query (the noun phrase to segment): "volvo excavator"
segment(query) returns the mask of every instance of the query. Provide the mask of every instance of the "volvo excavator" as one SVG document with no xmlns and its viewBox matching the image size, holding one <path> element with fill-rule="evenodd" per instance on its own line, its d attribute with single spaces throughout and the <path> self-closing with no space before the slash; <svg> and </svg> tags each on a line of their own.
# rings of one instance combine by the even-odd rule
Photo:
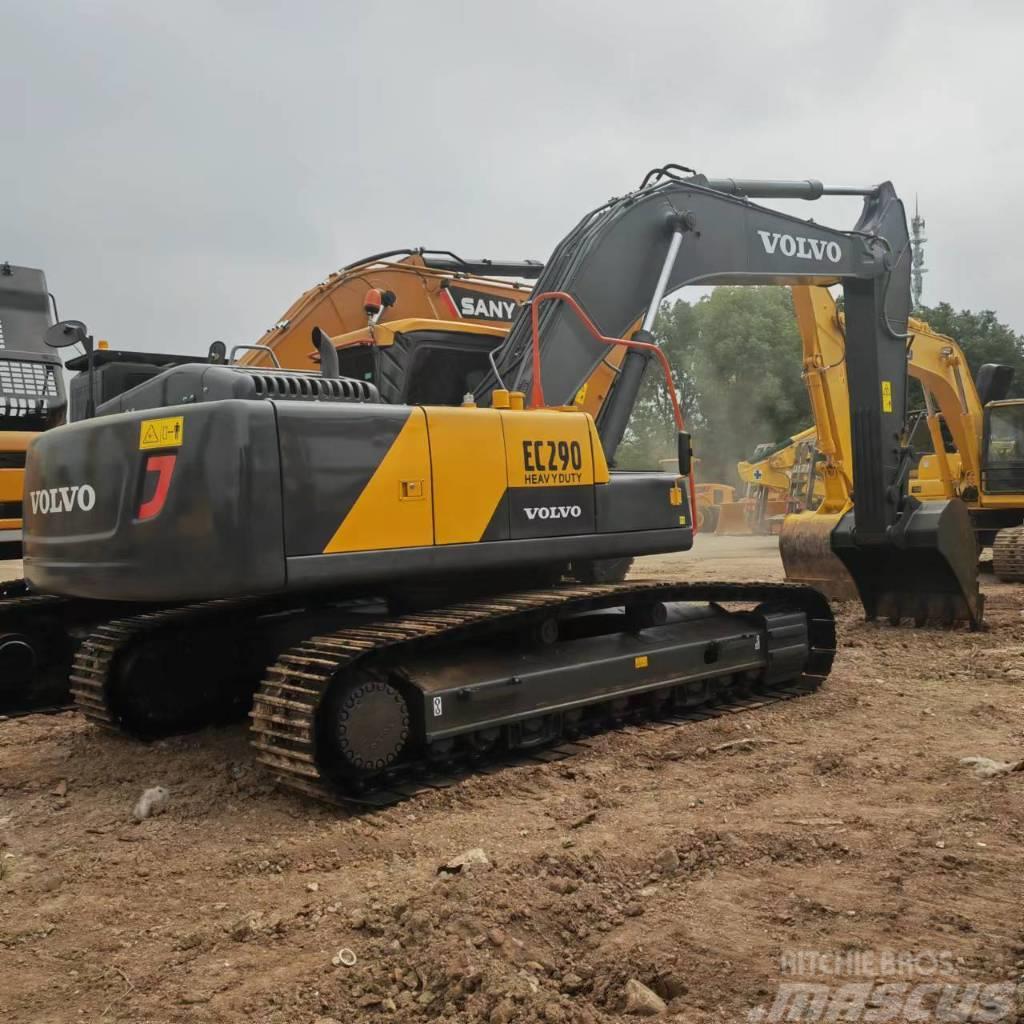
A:
<svg viewBox="0 0 1024 1024">
<path fill-rule="evenodd" d="M 811 588 L 780 584 L 567 582 L 570 566 L 691 547 L 690 447 L 668 365 L 648 334 L 664 294 L 688 284 L 744 283 L 839 284 L 845 291 L 847 348 L 858 501 L 833 530 L 833 548 L 857 581 L 867 611 L 917 601 L 923 584 L 939 617 L 977 621 L 981 610 L 974 564 L 956 560 L 970 525 L 960 499 L 921 505 L 907 493 L 904 445 L 909 258 L 904 210 L 890 183 L 851 190 L 818 183 L 715 180 L 670 165 L 648 174 L 640 188 L 587 214 L 555 250 L 503 342 L 488 349 L 482 377 L 478 346 L 459 359 L 467 325 L 435 325 L 453 336 L 442 368 L 424 381 L 414 345 L 371 356 L 359 374 L 342 376 L 338 348 L 322 330 L 313 330 L 321 373 L 202 363 L 171 368 L 98 409 L 99 416 L 52 431 L 33 444 L 27 466 L 26 573 L 33 591 L 53 596 L 57 617 L 118 607 L 76 650 L 70 678 L 78 707 L 96 724 L 144 737 L 195 727 L 252 703 L 252 738 L 258 757 L 284 786 L 329 800 L 414 786 L 425 776 L 629 719 L 659 715 L 794 681 L 816 686 L 829 672 L 834 651 L 834 623 L 826 600 Z M 679 437 L 679 475 L 610 471 L 649 361 L 661 363 Z M 851 231 L 832 229 L 757 204 L 756 199 L 815 199 L 823 195 L 858 195 L 864 207 Z M 581 390 L 616 349 L 622 357 L 596 418 L 578 405 Z M 50 330 L 54 345 L 81 339 L 85 326 L 71 321 Z"/>
<path fill-rule="evenodd" d="M 927 430 L 927 445 L 919 444 L 909 420 L 904 445 L 908 454 L 907 489 L 911 499 L 928 504 L 960 499 L 968 510 L 973 532 L 966 540 L 962 559 L 975 558 L 982 547 L 993 546 L 993 568 L 1000 580 L 1024 580 L 1024 438 L 1024 401 L 1005 399 L 1014 375 L 1011 367 L 986 363 L 973 380 L 964 354 L 953 339 L 934 333 L 926 323 L 911 317 L 906 342 L 909 377 L 920 382 L 925 404 L 923 422 Z M 824 486 L 826 494 L 818 509 L 786 517 L 779 546 L 788 579 L 813 585 L 835 599 L 857 599 L 858 587 L 831 550 L 831 532 L 847 510 L 854 506 L 853 445 L 848 394 L 844 320 L 827 288 L 793 287 L 794 306 L 803 344 L 804 375 L 814 414 L 818 455 L 816 478 Z M 915 619 L 924 620 L 928 609 L 919 606 Z"/>
</svg>

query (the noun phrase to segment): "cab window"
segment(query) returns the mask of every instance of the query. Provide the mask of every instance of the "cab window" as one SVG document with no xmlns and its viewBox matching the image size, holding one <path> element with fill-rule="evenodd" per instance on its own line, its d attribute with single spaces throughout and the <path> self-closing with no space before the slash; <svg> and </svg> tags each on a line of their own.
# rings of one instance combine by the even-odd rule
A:
<svg viewBox="0 0 1024 1024">
<path fill-rule="evenodd" d="M 983 479 L 984 491 L 991 493 L 1015 493 L 1024 492 L 1024 402 L 1002 405 L 991 405 L 986 408 L 985 415 Z"/>
</svg>

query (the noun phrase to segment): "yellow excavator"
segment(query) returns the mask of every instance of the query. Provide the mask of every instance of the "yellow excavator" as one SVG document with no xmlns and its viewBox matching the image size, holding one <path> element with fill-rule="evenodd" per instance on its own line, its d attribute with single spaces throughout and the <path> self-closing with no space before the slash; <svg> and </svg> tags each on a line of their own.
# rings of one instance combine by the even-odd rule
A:
<svg viewBox="0 0 1024 1024">
<path fill-rule="evenodd" d="M 779 444 L 759 444 L 750 459 L 737 462 L 737 473 L 745 488 L 745 496 L 737 500 L 732 494 L 718 505 L 713 514 L 714 532 L 719 535 L 742 535 L 779 533 L 784 515 L 817 507 L 824 496 L 824 487 L 816 472 L 817 455 L 815 427 L 809 427 Z"/>
<path fill-rule="evenodd" d="M 934 333 L 926 323 L 910 317 L 906 342 L 909 377 L 920 382 L 924 397 L 924 422 L 931 452 L 914 452 L 915 432 L 909 423 L 900 445 L 908 455 L 907 491 L 911 499 L 926 503 L 960 499 L 968 506 L 976 547 L 993 546 L 993 570 L 1004 581 L 1024 578 L 1024 401 L 1005 399 L 1013 376 L 1011 367 L 987 363 L 973 380 L 964 354 L 953 339 Z M 813 410 L 818 451 L 817 474 L 825 494 L 818 509 L 786 517 L 779 546 L 788 579 L 812 584 L 836 599 L 855 599 L 858 594 L 851 578 L 830 550 L 830 534 L 836 523 L 854 505 L 852 440 L 845 353 L 844 320 L 827 288 L 800 286 L 791 289 L 803 345 L 803 372 Z M 887 399 L 883 386 L 880 398 L 884 406 Z"/>
<path fill-rule="evenodd" d="M 354 261 L 299 296 L 277 322 L 238 361 L 243 365 L 309 370 L 319 365 L 320 354 L 308 341 L 314 327 L 335 339 L 343 372 L 367 380 L 381 379 L 388 400 L 401 400 L 419 392 L 396 390 L 396 382 L 415 380 L 417 389 L 434 387 L 471 389 L 490 366 L 490 355 L 504 339 L 518 311 L 530 297 L 532 284 L 545 267 L 537 260 L 466 259 L 449 250 L 413 249 L 392 250 Z M 615 384 L 627 351 L 623 345 L 610 350 L 579 388 L 572 404 L 597 417 Z M 461 384 L 445 374 L 446 364 L 460 367 Z M 450 334 L 463 336 L 461 344 L 441 337 L 449 324 L 457 324 Z M 624 334 L 629 336 L 642 325 L 638 317 Z M 457 404 L 464 392 L 444 394 Z M 404 365 L 415 349 L 414 365 Z"/>
</svg>

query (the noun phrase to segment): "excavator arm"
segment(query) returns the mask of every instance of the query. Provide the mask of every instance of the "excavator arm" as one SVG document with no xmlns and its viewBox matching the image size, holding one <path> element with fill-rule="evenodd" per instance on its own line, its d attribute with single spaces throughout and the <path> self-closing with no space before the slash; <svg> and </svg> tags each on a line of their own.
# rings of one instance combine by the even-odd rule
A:
<svg viewBox="0 0 1024 1024">
<path fill-rule="evenodd" d="M 559 245 L 537 280 L 535 294 L 570 293 L 604 336 L 620 337 L 640 315 L 648 329 L 664 295 L 688 284 L 842 285 L 845 298 L 845 364 L 850 414 L 851 477 L 857 506 L 847 510 L 830 534 L 831 547 L 849 569 L 869 617 L 980 621 L 982 611 L 974 559 L 964 557 L 971 531 L 966 507 L 957 499 L 923 505 L 908 495 L 911 455 L 906 434 L 909 289 L 910 257 L 904 209 L 890 182 L 868 189 L 829 189 L 816 182 L 737 181 L 698 176 L 661 178 L 586 215 Z M 493 379 L 486 379 L 476 394 L 482 403 L 495 387 L 542 394 L 547 405 L 567 406 L 606 356 L 607 348 L 565 301 L 549 301 L 537 312 L 535 333 L 523 310 L 495 355 Z M 636 399 L 650 353 L 631 349 L 598 416 L 598 428 L 606 458 L 612 463 Z M 836 230 L 758 205 L 754 199 L 816 199 L 825 194 L 861 195 L 861 215 L 851 230 Z M 836 443 L 841 444 L 842 424 L 835 423 Z"/>
</svg>

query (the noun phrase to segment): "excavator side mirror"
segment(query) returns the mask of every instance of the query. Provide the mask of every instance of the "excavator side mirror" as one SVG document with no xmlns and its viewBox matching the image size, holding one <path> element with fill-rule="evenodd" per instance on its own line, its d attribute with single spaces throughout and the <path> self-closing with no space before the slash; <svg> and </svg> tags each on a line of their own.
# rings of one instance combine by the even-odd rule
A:
<svg viewBox="0 0 1024 1024">
<path fill-rule="evenodd" d="M 92 340 L 89 336 L 86 325 L 82 321 L 74 320 L 65 320 L 52 325 L 46 332 L 44 336 L 44 342 L 49 348 L 58 349 L 80 344 L 88 351 L 92 345 Z"/>
<path fill-rule="evenodd" d="M 85 409 L 85 419 L 91 419 L 95 416 L 96 401 L 94 354 L 95 346 L 86 326 L 81 320 L 65 320 L 57 323 L 48 328 L 44 336 L 44 343 L 50 348 L 59 349 L 81 344 L 85 350 L 87 361 L 87 378 L 88 396 Z"/>
<path fill-rule="evenodd" d="M 319 353 L 320 359 L 321 376 L 328 378 L 340 378 L 340 365 L 337 350 L 330 338 L 320 327 L 314 327 L 312 334 L 313 345 Z"/>
<path fill-rule="evenodd" d="M 691 435 L 687 432 L 680 432 L 678 435 L 678 471 L 680 476 L 690 476 L 692 469 L 692 456 Z"/>
<path fill-rule="evenodd" d="M 220 340 L 216 340 L 210 344 L 208 352 L 208 361 L 210 364 L 221 365 L 227 363 L 227 348 L 225 343 Z"/>
</svg>

